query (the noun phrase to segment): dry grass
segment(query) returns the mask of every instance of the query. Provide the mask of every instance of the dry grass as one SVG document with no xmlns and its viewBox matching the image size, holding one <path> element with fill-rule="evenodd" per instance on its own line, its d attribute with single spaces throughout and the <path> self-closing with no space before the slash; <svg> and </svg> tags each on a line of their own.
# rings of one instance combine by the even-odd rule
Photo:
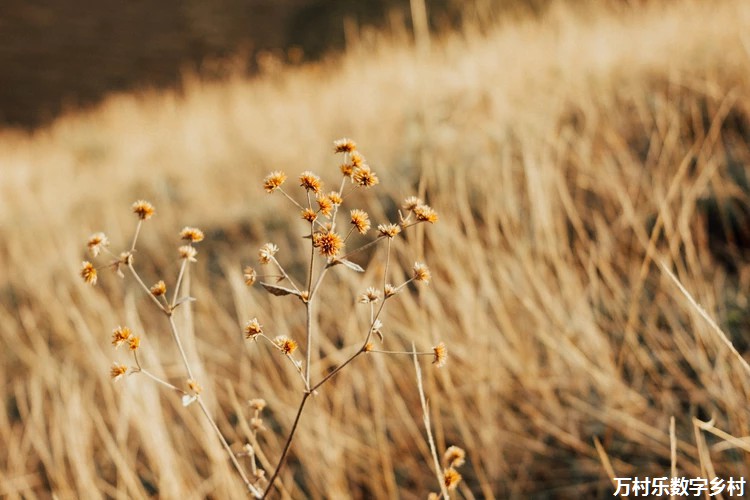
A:
<svg viewBox="0 0 750 500">
<path fill-rule="evenodd" d="M 77 275 L 89 233 L 106 227 L 112 240 L 132 228 L 127 208 L 134 199 L 149 198 L 160 210 L 140 242 L 145 281 L 157 282 L 156 270 L 178 268 L 163 247 L 184 224 L 205 229 L 201 258 L 189 285 L 197 300 L 192 314 L 179 318 L 211 407 L 223 432 L 237 446 L 248 438 L 246 399 L 265 397 L 272 430 L 262 436 L 271 462 L 277 457 L 299 401 L 288 385 L 297 375 L 287 363 L 245 345 L 240 325 L 263 310 L 268 327 L 298 335 L 305 320 L 292 304 L 246 290 L 240 272 L 262 242 L 274 240 L 303 257 L 298 228 L 276 217 L 283 200 L 266 197 L 260 182 L 266 172 L 281 168 L 293 174 L 330 165 L 330 139 L 354 136 L 387 186 L 366 202 L 373 219 L 395 214 L 395 201 L 418 190 L 441 215 L 440 225 L 395 247 L 394 259 L 407 269 L 414 250 L 423 253 L 434 274 L 429 293 L 406 295 L 386 315 L 391 345 L 409 351 L 413 340 L 430 345 L 445 339 L 452 352 L 444 371 L 423 370 L 437 449 L 458 443 L 468 451 L 459 493 L 468 498 L 611 496 L 607 467 L 619 475 L 670 475 L 672 445 L 679 475 L 749 476 L 750 382 L 740 362 L 658 263 L 667 265 L 699 305 L 717 321 L 741 355 L 748 350 L 747 291 L 750 284 L 747 165 L 750 160 L 750 3 L 740 0 L 701 3 L 680 1 L 618 12 L 554 10 L 545 19 L 447 37 L 422 56 L 398 43 L 367 38 L 338 61 L 215 85 L 190 84 L 184 95 L 115 96 L 94 113 L 65 118 L 30 138 L 9 132 L 0 134 L 0 314 L 1 336 L 0 495 L 137 498 L 223 498 L 240 495 L 243 487 L 198 412 L 186 410 L 160 388 L 129 377 L 114 386 L 106 375 L 113 358 L 108 333 L 119 323 L 145 333 L 142 350 L 163 353 L 163 378 L 181 378 L 181 364 L 160 321 L 138 289 L 109 280 L 92 292 Z M 335 379 L 310 405 L 282 478 L 293 498 L 422 498 L 437 487 L 410 360 L 372 357 Z M 323 297 L 320 372 L 344 360 L 339 346 L 359 343 L 356 326 L 364 321 L 352 304 L 331 302 L 377 276 L 376 264 L 361 279 L 339 274 Z M 675 438 L 670 440 L 670 417 L 675 416 Z"/>
</svg>

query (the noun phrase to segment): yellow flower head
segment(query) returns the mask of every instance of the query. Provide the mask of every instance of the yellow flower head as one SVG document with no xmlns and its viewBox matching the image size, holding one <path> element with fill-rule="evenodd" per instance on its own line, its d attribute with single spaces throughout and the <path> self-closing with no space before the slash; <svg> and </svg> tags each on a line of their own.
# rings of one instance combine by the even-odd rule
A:
<svg viewBox="0 0 750 500">
<path fill-rule="evenodd" d="M 451 468 L 458 467 L 462 466 L 465 462 L 465 457 L 466 453 L 463 449 L 457 446 L 451 446 L 447 448 L 443 456 L 443 464 L 447 467 Z"/>
<path fill-rule="evenodd" d="M 192 227 L 184 227 L 180 233 L 180 238 L 187 241 L 191 243 L 198 243 L 204 239 L 204 233 L 200 229 Z"/>
<path fill-rule="evenodd" d="M 412 211 L 418 206 L 423 205 L 423 201 L 419 198 L 415 196 L 410 196 L 404 200 L 402 206 L 405 210 Z"/>
<path fill-rule="evenodd" d="M 319 207 L 319 211 L 322 215 L 326 217 L 330 217 L 333 209 L 333 203 L 330 198 L 326 195 L 320 195 L 320 194 L 316 196 L 316 201 Z"/>
<path fill-rule="evenodd" d="M 119 364 L 115 362 L 110 369 L 110 375 L 114 382 L 116 381 L 126 374 L 128 369 L 126 365 Z"/>
<path fill-rule="evenodd" d="M 328 194 L 328 198 L 333 205 L 340 205 L 344 202 L 340 194 L 336 191 L 332 191 Z"/>
<path fill-rule="evenodd" d="M 314 192 L 316 194 L 320 192 L 322 185 L 321 181 L 319 177 L 310 171 L 306 171 L 301 174 L 299 178 L 300 182 L 300 186 L 304 188 L 305 190 Z"/>
<path fill-rule="evenodd" d="M 247 322 L 244 328 L 246 339 L 255 339 L 259 335 L 263 333 L 262 326 L 257 319 L 258 318 L 253 318 Z"/>
<path fill-rule="evenodd" d="M 416 281 L 420 281 L 426 284 L 431 280 L 431 274 L 429 268 L 423 263 L 419 262 L 415 262 L 413 269 L 413 279 Z"/>
<path fill-rule="evenodd" d="M 417 221 L 424 222 L 435 223 L 438 219 L 438 214 L 432 208 L 424 204 L 416 206 L 413 210 L 416 217 Z"/>
<path fill-rule="evenodd" d="M 324 233 L 315 233 L 313 236 L 313 246 L 319 249 L 322 256 L 327 257 L 332 257 L 336 256 L 343 246 L 343 240 L 336 232 L 326 232 Z"/>
<path fill-rule="evenodd" d="M 438 368 L 444 366 L 447 360 L 448 354 L 447 348 L 443 342 L 441 342 L 433 347 L 433 364 Z"/>
<path fill-rule="evenodd" d="M 449 490 L 455 490 L 459 483 L 461 482 L 462 478 L 461 474 L 452 468 L 448 468 L 443 471 L 443 479 L 445 487 Z"/>
<path fill-rule="evenodd" d="M 89 238 L 87 245 L 92 257 L 97 257 L 101 250 L 109 245 L 108 239 L 104 233 L 98 232 L 99 233 L 92 234 Z"/>
<path fill-rule="evenodd" d="M 243 275 L 246 286 L 251 286 L 255 283 L 257 278 L 257 274 L 254 268 L 248 266 L 243 269 Z"/>
<path fill-rule="evenodd" d="M 274 255 L 278 252 L 279 248 L 275 244 L 271 243 L 266 243 L 260 248 L 258 253 L 259 257 L 259 262 L 262 264 L 266 264 L 270 263 Z"/>
<path fill-rule="evenodd" d="M 132 210 L 141 220 L 145 220 L 149 218 L 154 214 L 155 210 L 152 204 L 144 200 L 139 200 L 134 202 L 132 206 Z"/>
<path fill-rule="evenodd" d="M 390 223 L 391 224 L 379 224 L 378 229 L 380 235 L 385 236 L 389 238 L 393 238 L 401 232 L 401 228 L 398 225 Z"/>
<path fill-rule="evenodd" d="M 191 262 L 197 262 L 196 256 L 198 251 L 190 245 L 184 245 L 177 248 L 181 259 L 186 259 Z"/>
<path fill-rule="evenodd" d="M 160 280 L 150 288 L 150 291 L 152 295 L 156 297 L 164 295 L 166 292 L 166 286 L 163 280 Z"/>
<path fill-rule="evenodd" d="M 355 227 L 358 232 L 363 235 L 367 233 L 371 226 L 369 216 L 367 212 L 358 209 L 350 210 L 350 220 L 351 224 Z"/>
<path fill-rule="evenodd" d="M 309 222 L 313 222 L 317 219 L 317 215 L 315 211 L 314 210 L 310 208 L 305 208 L 301 213 L 301 218 Z"/>
<path fill-rule="evenodd" d="M 360 187 L 368 188 L 378 184 L 379 180 L 376 174 L 372 172 L 369 166 L 363 163 L 361 166 L 355 168 L 352 174 L 352 179 L 353 183 Z"/>
<path fill-rule="evenodd" d="M 131 337 L 131 330 L 127 327 L 118 327 L 112 331 L 112 345 L 116 347 L 116 348 L 123 344 L 123 343 L 128 342 Z"/>
<path fill-rule="evenodd" d="M 135 351 L 139 348 L 140 342 L 140 337 L 136 336 L 132 336 L 128 342 L 130 351 Z"/>
<path fill-rule="evenodd" d="M 354 141 L 348 138 L 343 138 L 334 141 L 334 153 L 353 153 L 356 149 L 356 145 Z"/>
<path fill-rule="evenodd" d="M 87 261 L 83 261 L 81 269 L 80 274 L 84 281 L 88 284 L 95 285 L 97 281 L 97 271 L 93 264 Z"/>
<path fill-rule="evenodd" d="M 283 353 L 287 355 L 291 355 L 297 348 L 297 343 L 293 340 L 285 336 L 279 336 L 274 339 L 274 341 L 277 346 Z"/>
<path fill-rule="evenodd" d="M 287 178 L 286 174 L 281 171 L 274 171 L 264 178 L 264 189 L 269 193 L 271 193 L 277 189 L 280 188 Z"/>
</svg>

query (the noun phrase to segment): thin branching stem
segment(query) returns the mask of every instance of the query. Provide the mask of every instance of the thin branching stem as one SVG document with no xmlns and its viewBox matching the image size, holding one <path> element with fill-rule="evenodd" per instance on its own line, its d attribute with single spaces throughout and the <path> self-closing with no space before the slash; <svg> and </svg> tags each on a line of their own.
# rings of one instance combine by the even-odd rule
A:
<svg viewBox="0 0 750 500">
<path fill-rule="evenodd" d="M 144 291 L 151 299 L 161 311 L 169 315 L 168 309 L 163 305 L 159 301 L 151 292 L 147 285 L 143 282 L 132 264 L 133 263 L 129 261 L 127 266 L 131 273 Z"/>
<path fill-rule="evenodd" d="M 133 253 L 135 250 L 136 245 L 139 235 L 143 220 L 139 218 L 134 234 L 129 253 Z"/>
<path fill-rule="evenodd" d="M 185 272 L 187 265 L 188 259 L 183 257 L 175 288 L 171 305 L 171 307 L 174 308 L 178 298 L 181 285 Z"/>
</svg>

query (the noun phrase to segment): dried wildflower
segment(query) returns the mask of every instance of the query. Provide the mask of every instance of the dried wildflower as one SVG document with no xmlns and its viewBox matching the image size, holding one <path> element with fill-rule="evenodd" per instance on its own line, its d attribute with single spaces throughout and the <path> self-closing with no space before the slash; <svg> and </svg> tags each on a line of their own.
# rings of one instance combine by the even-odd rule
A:
<svg viewBox="0 0 750 500">
<path fill-rule="evenodd" d="M 91 253 L 92 257 L 97 257 L 101 250 L 109 245 L 109 241 L 105 234 L 101 232 L 90 235 L 87 245 L 90 253 Z"/>
<path fill-rule="evenodd" d="M 432 348 L 434 357 L 433 358 L 433 365 L 434 363 L 438 369 L 445 365 L 448 355 L 447 348 L 444 343 L 445 342 L 441 342 Z"/>
<path fill-rule="evenodd" d="M 438 216 L 436 212 L 432 208 L 424 204 L 416 206 L 413 210 L 416 217 L 417 221 L 424 222 L 434 223 L 438 220 Z"/>
<path fill-rule="evenodd" d="M 194 393 L 196 394 L 200 394 L 202 392 L 202 388 L 196 380 L 192 379 L 188 379 L 187 381 L 187 385 L 190 390 Z"/>
<path fill-rule="evenodd" d="M 80 274 L 84 281 L 88 284 L 95 285 L 97 281 L 97 271 L 93 264 L 87 261 L 83 261 L 81 269 Z"/>
<path fill-rule="evenodd" d="M 384 337 L 383 336 L 382 329 L 384 325 L 380 319 L 376 319 L 373 324 L 371 329 L 372 333 L 373 333 L 377 334 L 382 343 Z"/>
<path fill-rule="evenodd" d="M 309 221 L 307 222 L 312 222 L 316 220 L 317 219 L 317 215 L 315 211 L 310 208 L 305 208 L 301 213 L 302 220 L 303 219 Z"/>
<path fill-rule="evenodd" d="M 269 193 L 271 193 L 280 187 L 285 181 L 287 177 L 285 173 L 281 171 L 274 171 L 264 178 L 264 189 Z"/>
<path fill-rule="evenodd" d="M 140 337 L 136 336 L 132 336 L 134 337 L 131 337 L 128 343 L 129 344 L 129 348 L 131 351 L 135 351 L 139 348 L 140 344 Z"/>
<path fill-rule="evenodd" d="M 355 151 L 350 154 L 350 161 L 353 168 L 355 169 L 364 165 L 366 161 L 364 157 L 358 152 Z"/>
<path fill-rule="evenodd" d="M 466 453 L 463 449 L 457 446 L 451 446 L 447 448 L 443 456 L 443 464 L 447 467 L 451 468 L 458 467 L 462 466 L 465 462 L 465 457 Z"/>
<path fill-rule="evenodd" d="M 253 417 L 250 422 L 252 430 L 255 431 L 265 431 L 266 429 L 261 418 L 255 417 Z"/>
<path fill-rule="evenodd" d="M 166 286 L 163 280 L 160 280 L 150 288 L 150 291 L 153 296 L 157 297 L 166 294 Z"/>
<path fill-rule="evenodd" d="M 260 398 L 255 398 L 257 399 L 252 399 L 248 401 L 248 405 L 254 410 L 258 412 L 262 411 L 267 405 L 266 401 L 264 399 Z"/>
<path fill-rule="evenodd" d="M 350 211 L 350 220 L 351 224 L 355 227 L 358 232 L 363 235 L 367 233 L 371 227 L 370 222 L 369 215 L 364 210 L 355 209 Z"/>
<path fill-rule="evenodd" d="M 387 298 L 392 296 L 398 293 L 399 289 L 395 287 L 392 284 L 388 283 L 384 285 L 384 297 Z"/>
<path fill-rule="evenodd" d="M 275 244 L 271 243 L 265 243 L 259 250 L 259 262 L 262 264 L 267 264 L 271 262 L 273 256 L 278 252 L 279 248 Z"/>
<path fill-rule="evenodd" d="M 368 188 L 378 184 L 379 180 L 376 174 L 372 172 L 369 166 L 365 164 L 355 168 L 352 175 L 352 180 L 357 186 L 362 187 Z"/>
<path fill-rule="evenodd" d="M 343 199 L 340 194 L 336 191 L 331 191 L 328 195 L 328 199 L 330 200 L 333 205 L 340 205 L 343 203 Z"/>
<path fill-rule="evenodd" d="M 319 177 L 310 171 L 306 171 L 301 174 L 299 178 L 301 187 L 308 191 L 312 191 L 317 194 L 319 193 L 322 185 L 321 181 Z"/>
<path fill-rule="evenodd" d="M 112 345 L 116 347 L 116 348 L 123 344 L 123 343 L 128 342 L 131 337 L 131 330 L 127 327 L 122 327 L 118 326 L 112 333 Z"/>
<path fill-rule="evenodd" d="M 354 165 L 351 163 L 343 163 L 340 167 L 340 169 L 344 177 L 351 177 L 353 173 L 354 169 Z"/>
<path fill-rule="evenodd" d="M 246 339 L 255 339 L 256 336 L 263 333 L 262 326 L 258 321 L 256 317 L 247 322 L 244 328 Z"/>
<path fill-rule="evenodd" d="M 327 257 L 335 257 L 343 246 L 343 240 L 336 232 L 327 232 L 325 233 L 316 233 L 313 237 L 313 246 L 319 249 L 322 256 Z"/>
<path fill-rule="evenodd" d="M 415 196 L 410 196 L 404 200 L 402 206 L 405 210 L 412 211 L 418 206 L 423 205 L 423 201 L 419 198 Z"/>
<path fill-rule="evenodd" d="M 274 339 L 274 341 L 277 346 L 283 353 L 287 355 L 291 355 L 297 348 L 297 343 L 293 340 L 285 336 L 279 336 Z"/>
<path fill-rule="evenodd" d="M 348 138 L 343 138 L 334 141 L 334 153 L 353 153 L 356 149 L 356 145 L 354 141 Z"/>
<path fill-rule="evenodd" d="M 365 353 L 369 353 L 370 352 L 374 349 L 374 345 L 372 343 L 368 342 L 367 342 L 364 347 L 363 350 Z"/>
<path fill-rule="evenodd" d="M 139 200 L 132 204 L 132 210 L 141 220 L 145 220 L 149 218 L 154 214 L 155 210 L 153 206 L 148 202 L 144 200 Z"/>
<path fill-rule="evenodd" d="M 122 376 L 126 374 L 128 369 L 126 365 L 119 364 L 115 362 L 110 369 L 110 375 L 114 382 L 115 381 L 119 380 Z"/>
<path fill-rule="evenodd" d="M 243 275 L 246 286 L 251 286 L 255 283 L 257 278 L 257 274 L 254 268 L 248 266 L 243 269 Z"/>
<path fill-rule="evenodd" d="M 122 265 L 126 265 L 127 266 L 132 264 L 133 262 L 133 256 L 132 252 L 126 251 L 128 252 L 121 252 L 118 259 L 118 263 Z"/>
<path fill-rule="evenodd" d="M 415 262 L 412 270 L 413 272 L 413 279 L 416 281 L 421 281 L 428 284 L 431 278 L 431 273 L 429 269 L 426 264 L 419 262 Z"/>
<path fill-rule="evenodd" d="M 333 209 L 333 204 L 330 198 L 326 195 L 319 195 L 315 198 L 319 208 L 319 212 L 326 217 L 330 217 Z"/>
<path fill-rule="evenodd" d="M 200 229 L 192 227 L 184 227 L 180 233 L 180 238 L 184 240 L 188 241 L 192 243 L 198 243 L 204 239 L 204 233 Z"/>
<path fill-rule="evenodd" d="M 184 245 L 177 248 L 181 259 L 186 259 L 191 262 L 197 262 L 197 259 L 195 257 L 197 254 L 197 250 L 190 245 Z"/>
<path fill-rule="evenodd" d="M 462 481 L 462 475 L 452 468 L 448 468 L 443 471 L 443 480 L 445 487 L 449 490 L 455 490 L 458 484 Z"/>
<path fill-rule="evenodd" d="M 364 293 L 359 296 L 359 303 L 375 303 L 379 301 L 380 297 L 380 292 L 373 287 L 368 287 Z"/>
<path fill-rule="evenodd" d="M 393 238 L 401 232 L 401 228 L 396 224 L 388 223 L 390 224 L 379 224 L 378 229 L 380 235 L 385 236 L 389 238 Z"/>
</svg>

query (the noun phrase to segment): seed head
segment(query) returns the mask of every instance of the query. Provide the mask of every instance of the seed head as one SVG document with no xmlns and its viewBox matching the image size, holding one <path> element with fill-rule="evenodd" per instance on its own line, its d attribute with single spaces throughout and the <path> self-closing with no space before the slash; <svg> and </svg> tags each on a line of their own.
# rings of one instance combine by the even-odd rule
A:
<svg viewBox="0 0 750 500">
<path fill-rule="evenodd" d="M 354 170 L 354 165 L 351 163 L 343 163 L 340 167 L 340 169 L 344 177 L 348 177 L 351 178 Z"/>
<path fill-rule="evenodd" d="M 132 211 L 137 214 L 140 220 L 145 220 L 149 218 L 154 214 L 155 210 L 152 204 L 144 200 L 139 200 L 134 202 L 132 206 Z"/>
<path fill-rule="evenodd" d="M 313 246 L 319 249 L 322 256 L 327 257 L 335 257 L 343 246 L 343 240 L 336 232 L 326 232 L 324 233 L 317 233 L 313 235 Z"/>
<path fill-rule="evenodd" d="M 373 287 L 368 287 L 364 293 L 359 296 L 359 303 L 375 303 L 379 301 L 380 297 L 380 292 Z"/>
<path fill-rule="evenodd" d="M 447 448 L 443 456 L 443 462 L 444 466 L 451 468 L 458 467 L 462 466 L 465 462 L 465 451 L 461 448 L 457 446 L 451 446 Z"/>
<path fill-rule="evenodd" d="M 411 196 L 406 198 L 403 203 L 402 208 L 409 211 L 413 211 L 417 206 L 423 205 L 423 201 L 419 198 L 415 196 Z"/>
<path fill-rule="evenodd" d="M 204 239 L 204 233 L 200 229 L 192 227 L 186 227 L 182 229 L 180 234 L 180 238 L 184 240 L 188 241 L 192 243 L 198 243 Z"/>
<path fill-rule="evenodd" d="M 108 247 L 109 243 L 108 239 L 104 233 L 98 232 L 90 236 L 87 244 L 90 254 L 94 257 L 98 256 L 98 255 L 104 247 Z"/>
<path fill-rule="evenodd" d="M 266 401 L 265 400 L 260 398 L 255 398 L 257 399 L 252 399 L 248 401 L 248 405 L 254 410 L 258 412 L 262 411 L 267 405 Z"/>
<path fill-rule="evenodd" d="M 308 222 L 312 222 L 316 220 L 317 219 L 317 215 L 315 211 L 310 208 L 305 208 L 301 213 L 301 218 L 308 221 Z"/>
<path fill-rule="evenodd" d="M 359 152 L 355 151 L 350 154 L 350 160 L 353 168 L 357 168 L 361 166 L 364 166 L 366 162 L 365 158 Z"/>
<path fill-rule="evenodd" d="M 435 223 L 438 219 L 438 214 L 432 208 L 424 204 L 416 206 L 413 210 L 416 217 L 417 221 L 424 222 Z"/>
<path fill-rule="evenodd" d="M 393 238 L 401 232 L 401 228 L 396 224 L 388 223 L 390 224 L 379 224 L 378 229 L 380 235 L 385 236 L 389 238 Z"/>
<path fill-rule="evenodd" d="M 343 138 L 334 141 L 334 153 L 353 153 L 356 149 L 356 145 L 354 141 L 348 138 Z"/>
<path fill-rule="evenodd" d="M 247 322 L 244 328 L 246 339 L 255 339 L 258 335 L 263 333 L 262 326 L 258 321 L 256 317 Z"/>
<path fill-rule="evenodd" d="M 95 285 L 97 281 L 97 271 L 93 264 L 87 261 L 83 261 L 81 269 L 80 274 L 84 281 L 88 284 Z"/>
<path fill-rule="evenodd" d="M 344 202 L 340 194 L 336 191 L 331 191 L 328 195 L 329 200 L 330 200 L 333 205 L 340 205 Z"/>
<path fill-rule="evenodd" d="M 156 297 L 164 295 L 166 292 L 166 286 L 163 280 L 160 280 L 150 288 L 150 291 L 152 295 Z"/>
<path fill-rule="evenodd" d="M 246 286 L 251 286 L 255 283 L 257 278 L 257 274 L 254 268 L 248 266 L 243 269 L 243 275 L 245 282 Z"/>
<path fill-rule="evenodd" d="M 413 272 L 413 279 L 416 281 L 421 281 L 428 285 L 431 278 L 431 274 L 429 269 L 426 264 L 419 262 L 415 262 L 412 270 Z"/>
<path fill-rule="evenodd" d="M 279 336 L 274 339 L 274 341 L 277 346 L 283 353 L 287 355 L 291 355 L 297 348 L 297 343 L 293 340 L 285 336 Z"/>
<path fill-rule="evenodd" d="M 119 380 L 122 376 L 126 374 L 128 369 L 126 365 L 119 364 L 115 362 L 110 369 L 110 375 L 114 382 L 115 381 Z"/>
<path fill-rule="evenodd" d="M 140 342 L 140 337 L 136 336 L 132 336 L 128 342 L 130 351 L 135 351 L 139 348 Z"/>
<path fill-rule="evenodd" d="M 266 243 L 260 248 L 258 253 L 259 257 L 259 262 L 262 264 L 267 264 L 271 262 L 273 256 L 278 252 L 279 248 L 275 244 L 271 243 Z"/>
<path fill-rule="evenodd" d="M 433 358 L 433 365 L 434 363 L 438 369 L 444 366 L 447 360 L 448 354 L 447 348 L 443 342 L 441 342 L 432 348 L 434 357 Z"/>
<path fill-rule="evenodd" d="M 284 183 L 287 178 L 286 174 L 281 171 L 274 171 L 264 178 L 264 189 L 269 193 L 271 193 L 280 187 Z"/>
<path fill-rule="evenodd" d="M 329 197 L 325 195 L 319 195 L 315 198 L 319 208 L 319 212 L 326 217 L 330 217 L 333 209 L 333 203 Z"/>
<path fill-rule="evenodd" d="M 386 283 L 384 287 L 384 297 L 387 298 L 392 296 L 398 293 L 399 289 L 395 287 L 391 284 L 390 283 Z"/>
<path fill-rule="evenodd" d="M 191 262 L 197 262 L 197 259 L 195 257 L 197 254 L 197 250 L 190 245 L 184 245 L 177 248 L 181 259 L 186 259 Z"/>
<path fill-rule="evenodd" d="M 322 186 L 321 180 L 318 176 L 313 173 L 309 171 L 306 171 L 301 174 L 299 178 L 301 187 L 308 191 L 311 191 L 315 193 L 319 193 Z"/>
<path fill-rule="evenodd" d="M 364 210 L 355 209 L 350 211 L 350 220 L 351 224 L 355 227 L 358 232 L 363 235 L 368 232 L 371 226 L 369 216 Z"/>
<path fill-rule="evenodd" d="M 116 347 L 116 348 L 123 344 L 123 343 L 128 342 L 131 337 L 131 330 L 127 327 L 122 327 L 118 326 L 112 333 L 112 345 Z"/>
<path fill-rule="evenodd" d="M 455 490 L 458 484 L 462 481 L 462 475 L 452 468 L 448 468 L 443 471 L 443 479 L 445 487 L 449 490 Z"/>
<path fill-rule="evenodd" d="M 372 172 L 369 166 L 363 163 L 362 165 L 355 168 L 352 175 L 352 180 L 357 186 L 362 187 L 368 188 L 378 184 L 379 180 L 376 174 Z"/>
</svg>

